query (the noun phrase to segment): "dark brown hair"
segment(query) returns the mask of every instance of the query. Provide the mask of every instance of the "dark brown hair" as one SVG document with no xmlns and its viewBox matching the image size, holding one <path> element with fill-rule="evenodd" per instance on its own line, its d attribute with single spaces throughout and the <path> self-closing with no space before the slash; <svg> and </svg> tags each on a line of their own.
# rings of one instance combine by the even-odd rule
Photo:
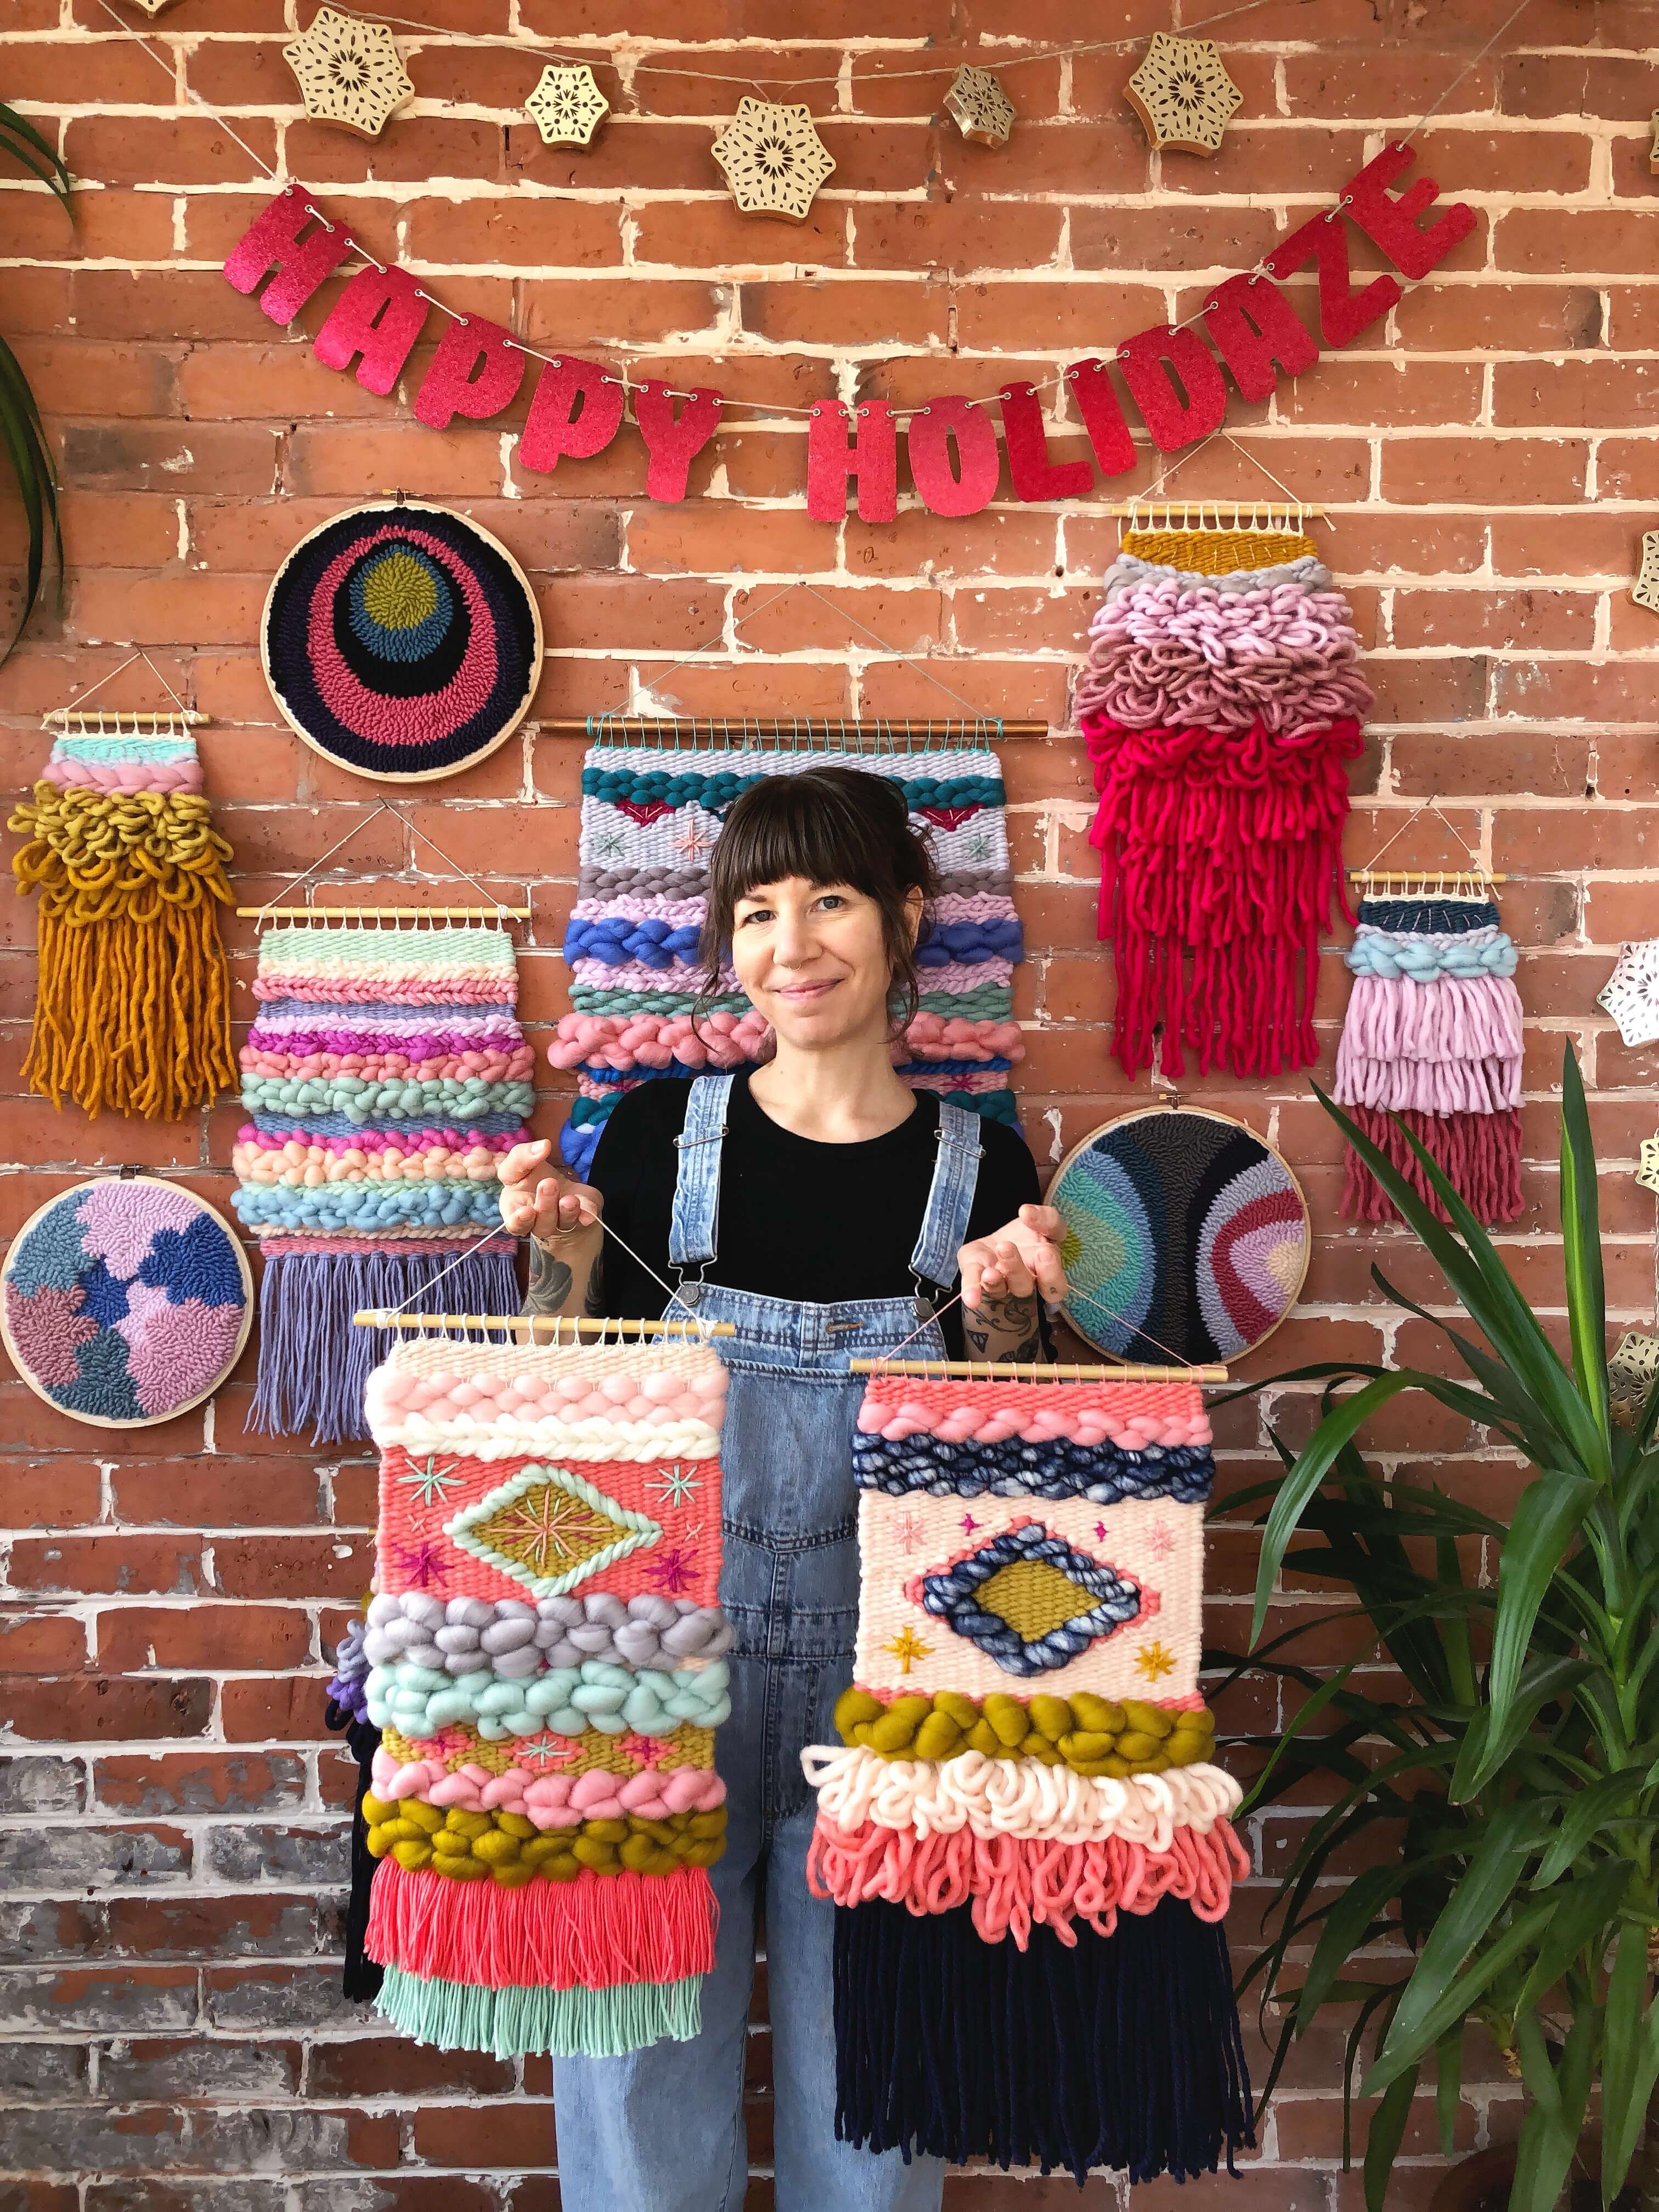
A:
<svg viewBox="0 0 1659 2212">
<path fill-rule="evenodd" d="M 693 1020 L 720 994 L 720 966 L 732 937 L 737 903 L 757 886 L 799 877 L 815 885 L 847 884 L 874 900 L 879 909 L 898 1026 L 908 1025 L 919 1009 L 920 990 L 907 899 L 915 890 L 923 894 L 923 921 L 939 892 L 937 870 L 928 845 L 913 827 L 899 785 L 878 775 L 835 764 L 763 777 L 732 803 L 710 859 L 708 910 L 699 950 L 704 968 Z"/>
</svg>

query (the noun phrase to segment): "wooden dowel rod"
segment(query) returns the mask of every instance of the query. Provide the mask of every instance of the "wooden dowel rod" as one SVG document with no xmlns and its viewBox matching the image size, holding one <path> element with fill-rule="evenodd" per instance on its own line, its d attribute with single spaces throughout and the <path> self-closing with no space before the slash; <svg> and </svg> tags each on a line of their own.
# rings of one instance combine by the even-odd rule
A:
<svg viewBox="0 0 1659 2212">
<path fill-rule="evenodd" d="M 91 727 L 94 723 L 125 722 L 137 729 L 205 726 L 211 718 L 196 710 L 180 709 L 167 711 L 134 710 L 111 707 L 103 708 L 58 708 L 48 711 L 43 717 L 44 725 L 68 730 L 72 724 L 81 725 L 84 734 L 99 734 Z M 120 734 L 105 730 L 102 734 Z"/>
<path fill-rule="evenodd" d="M 495 920 L 500 918 L 529 920 L 532 910 L 527 907 L 478 907 L 407 905 L 380 907 L 333 906 L 296 906 L 239 907 L 235 911 L 239 918 L 325 920 L 342 919 L 404 920 L 422 916 L 443 919 Z"/>
<path fill-rule="evenodd" d="M 353 1325 L 398 1330 L 475 1328 L 514 1330 L 534 1335 L 538 1330 L 571 1333 L 576 1337 L 612 1335 L 639 1337 L 659 1335 L 729 1337 L 736 1334 L 733 1324 L 646 1319 L 598 1320 L 563 1316 L 409 1313 L 398 1310 L 358 1310 L 352 1316 Z"/>
<path fill-rule="evenodd" d="M 1115 1366 L 1037 1363 L 991 1363 L 961 1360 L 884 1360 L 878 1358 L 854 1358 L 848 1363 L 851 1373 L 865 1375 L 888 1374 L 993 1381 L 1098 1382 L 1187 1382 L 1220 1384 L 1229 1381 L 1229 1370 L 1224 1364 L 1197 1367 L 1130 1365 Z"/>
<path fill-rule="evenodd" d="M 1328 510 L 1322 505 L 1287 501 L 1250 502 L 1210 497 L 1186 499 L 1158 497 L 1115 503 L 1108 511 L 1118 517 L 1164 516 L 1200 514 L 1200 520 L 1205 511 L 1220 513 L 1249 520 L 1260 528 L 1261 517 L 1295 517 L 1328 520 Z M 1270 532 L 1264 527 L 1262 534 L 1284 534 L 1277 529 Z"/>
<path fill-rule="evenodd" d="M 986 743 L 1000 738 L 1048 737 L 1051 726 L 1046 720 L 961 716 L 946 720 L 857 720 L 816 716 L 766 718 L 720 717 L 673 718 L 595 715 L 592 734 L 596 737 L 720 737 L 734 740 L 793 738 L 805 746 L 823 747 L 844 738 L 883 738 L 972 734 Z M 537 728 L 545 735 L 588 737 L 589 718 L 560 717 L 541 720 Z"/>
<path fill-rule="evenodd" d="M 1400 871 L 1378 871 L 1361 868 L 1349 871 L 1349 880 L 1353 883 L 1399 884 L 1428 881 L 1470 881 L 1486 884 L 1501 884 L 1509 880 L 1506 873 L 1488 872 L 1477 866 L 1460 867 L 1432 867 Z"/>
</svg>

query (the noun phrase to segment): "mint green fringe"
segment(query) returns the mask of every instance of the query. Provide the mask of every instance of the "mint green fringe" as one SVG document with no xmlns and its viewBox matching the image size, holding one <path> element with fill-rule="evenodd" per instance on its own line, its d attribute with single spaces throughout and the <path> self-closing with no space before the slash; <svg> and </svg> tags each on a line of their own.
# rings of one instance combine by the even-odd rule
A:
<svg viewBox="0 0 1659 2212">
<path fill-rule="evenodd" d="M 394 1966 L 386 1968 L 375 2008 L 400 2031 L 442 2051 L 476 2051 L 503 2059 L 525 2055 L 613 2057 L 624 2055 L 663 2039 L 688 2041 L 699 2033 L 701 1974 L 664 1984 L 629 1984 L 599 1990 L 514 1985 L 495 1988 L 422 1977 Z"/>
</svg>

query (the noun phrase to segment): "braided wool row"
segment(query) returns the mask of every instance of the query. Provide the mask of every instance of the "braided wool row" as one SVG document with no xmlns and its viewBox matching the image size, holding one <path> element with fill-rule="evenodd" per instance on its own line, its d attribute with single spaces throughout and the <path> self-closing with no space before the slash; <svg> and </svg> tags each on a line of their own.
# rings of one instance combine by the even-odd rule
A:
<svg viewBox="0 0 1659 2212">
<path fill-rule="evenodd" d="M 854 1464 L 859 1485 L 896 1496 L 915 1492 L 972 1498 L 985 1495 L 1016 1498 L 1082 1497 L 1095 1504 L 1115 1504 L 1127 1497 L 1167 1497 L 1180 1503 L 1201 1503 L 1208 1497 L 1213 1474 L 1213 1458 L 1207 1444 L 1127 1449 L 1109 1442 L 1090 1443 L 1055 1437 L 1030 1443 L 1018 1438 L 948 1440 L 927 1431 L 915 1442 L 858 1431 L 854 1437 Z"/>
<path fill-rule="evenodd" d="M 1310 593 L 1329 592 L 1334 583 L 1331 571 L 1316 554 L 1305 553 L 1285 561 L 1263 566 L 1205 574 L 1202 580 L 1207 589 L 1224 596 L 1276 591 L 1286 586 Z M 1135 552 L 1121 551 L 1103 580 L 1103 605 L 1152 586 L 1173 583 L 1183 590 L 1193 588 L 1196 580 L 1194 571 L 1164 560 L 1148 559 Z M 1188 550 L 1190 540 L 1181 550 Z"/>
<path fill-rule="evenodd" d="M 1353 941 L 1344 953 L 1345 963 L 1355 976 L 1404 977 L 1424 983 L 1439 977 L 1513 976 L 1518 963 L 1518 953 L 1510 935 L 1497 927 L 1481 928 L 1462 935 L 1443 932 L 1413 934 L 1364 923 L 1357 927 Z"/>
<path fill-rule="evenodd" d="M 80 788 L 100 793 L 201 792 L 204 781 L 200 759 L 193 740 L 170 736 L 139 737 L 100 737 L 64 734 L 57 738 L 40 780 L 61 788 Z"/>
<path fill-rule="evenodd" d="M 509 1812 L 529 1820 L 539 1831 L 571 1830 L 592 1820 L 665 1820 L 709 1812 L 726 1803 L 725 1785 L 711 1770 L 688 1767 L 638 1771 L 623 1778 L 598 1769 L 582 1775 L 539 1774 L 521 1787 L 512 1774 L 493 1775 L 477 1768 L 447 1773 L 426 1790 L 419 1786 L 422 1777 L 415 1766 L 396 1763 L 382 1747 L 375 1755 L 372 1778 L 375 1794 L 388 1804 L 402 1807 L 417 1796 L 428 1809 L 475 1813 Z"/>
<path fill-rule="evenodd" d="M 620 907 L 631 897 L 647 902 L 685 902 L 707 897 L 708 869 L 665 866 L 612 867 L 583 863 L 579 869 L 577 912 L 599 913 L 613 897 Z M 966 901 L 984 898 L 998 902 L 1011 902 L 1010 878 L 1006 868 L 947 870 L 942 867 L 938 871 L 941 890 L 941 912 L 947 899 L 958 895 Z"/>
<path fill-rule="evenodd" d="M 500 1154 L 484 1146 L 452 1151 L 441 1145 L 428 1149 L 402 1150 L 394 1142 L 356 1147 L 337 1139 L 307 1145 L 293 1139 L 278 1145 L 258 1133 L 233 1146 L 232 1170 L 243 1182 L 318 1188 L 337 1182 L 392 1183 L 467 1182 L 495 1184 L 499 1182 Z"/>
<path fill-rule="evenodd" d="M 876 1378 L 860 1407 L 858 1433 L 896 1443 L 911 1437 L 936 1437 L 944 1444 L 998 1444 L 1014 1438 L 1036 1445 L 1065 1439 L 1085 1449 L 1109 1444 L 1124 1450 L 1143 1452 L 1152 1447 L 1209 1447 L 1212 1437 L 1206 1413 L 1188 1385 L 1177 1383 L 1071 1385 L 1038 1392 L 1025 1383 L 973 1383 Z"/>
<path fill-rule="evenodd" d="M 461 1675 L 488 1663 L 502 1677 L 523 1677 L 540 1668 L 575 1668 L 589 1662 L 641 1670 L 704 1662 L 721 1656 L 731 1646 L 733 1631 L 721 1609 L 654 1593 L 638 1593 L 625 1601 L 606 1591 L 543 1597 L 532 1604 L 463 1597 L 443 1601 L 424 1591 L 377 1595 L 371 1601 L 362 1641 L 368 1664 L 382 1667 L 399 1663 Z"/>
</svg>

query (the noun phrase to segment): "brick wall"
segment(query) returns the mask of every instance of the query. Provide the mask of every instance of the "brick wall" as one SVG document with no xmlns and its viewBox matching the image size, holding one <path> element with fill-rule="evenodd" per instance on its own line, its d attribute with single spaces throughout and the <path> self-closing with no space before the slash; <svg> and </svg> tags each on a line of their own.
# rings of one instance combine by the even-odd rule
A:
<svg viewBox="0 0 1659 2212">
<path fill-rule="evenodd" d="M 1048 718 L 1056 734 L 1006 749 L 1020 902 L 1028 1133 L 1044 1161 L 1127 1102 L 1105 1048 L 1109 970 L 1093 940 L 1089 780 L 1065 731 L 1067 686 L 1116 530 L 1103 503 L 1051 510 L 1003 501 L 970 520 L 941 522 L 908 505 L 890 527 L 815 525 L 805 514 L 799 418 L 757 422 L 718 441 L 681 507 L 643 499 L 641 447 L 529 479 L 499 423 L 435 434 L 311 358 L 304 332 L 270 327 L 216 272 L 270 187 L 189 92 L 216 103 L 264 157 L 326 194 L 378 249 L 522 331 L 795 404 L 858 388 L 901 403 L 1041 374 L 1195 302 L 1198 289 L 1304 218 L 1380 143 L 1384 128 L 1422 112 L 1507 13 L 1510 0 L 1269 0 L 1223 33 L 1245 100 L 1218 159 L 1158 161 L 1120 98 L 1133 60 L 1119 54 L 1043 61 L 1009 72 L 1022 117 L 1012 148 L 993 154 L 934 116 L 942 83 L 886 78 L 929 55 L 1007 59 L 1023 36 L 1054 43 L 1170 27 L 1164 0 L 637 0 L 627 59 L 684 52 L 688 73 L 625 76 L 616 114 L 586 156 L 545 150 L 518 107 L 540 64 L 497 49 L 405 33 L 418 101 L 374 144 L 298 121 L 281 55 L 295 0 L 181 0 L 149 33 L 172 79 L 118 33 L 97 0 L 11 0 L 0 91 L 55 135 L 77 179 L 75 234 L 37 188 L 0 192 L 0 312 L 46 410 L 64 482 L 70 580 L 0 677 L 9 784 L 44 759 L 43 711 L 142 645 L 212 720 L 201 738 L 244 894 L 263 897 L 362 820 L 375 799 L 312 757 L 276 723 L 253 646 L 273 565 L 303 531 L 361 496 L 397 483 L 475 514 L 534 573 L 549 635 L 538 714 L 586 714 L 684 657 L 663 693 L 686 710 L 931 713 L 939 695 L 898 656 L 933 655 L 939 674 L 979 708 Z M 557 2201 L 546 2067 L 441 2057 L 377 2033 L 336 1995 L 348 1771 L 319 1727 L 325 1662 L 370 1568 L 373 1470 L 362 1453 L 327 1454 L 244 1434 L 248 1366 L 204 1411 L 119 1444 L 4 1382 L 0 2206 L 88 2212 L 546 2212 Z M 1650 14 L 1626 0 L 1537 0 L 1428 136 L 1425 164 L 1481 221 L 1371 342 L 1331 360 L 1273 404 L 1234 409 L 1238 437 L 1303 495 L 1328 503 L 1330 559 L 1352 591 L 1378 697 L 1349 851 L 1363 860 L 1421 798 L 1510 877 L 1508 925 L 1523 948 L 1532 1212 L 1504 1241 L 1545 1307 L 1558 1299 L 1552 1097 L 1564 1037 L 1583 1054 L 1606 1173 L 1608 1296 L 1620 1320 L 1647 1320 L 1654 1303 L 1654 1219 L 1632 1159 L 1659 1120 L 1653 1065 L 1625 1049 L 1593 1006 L 1619 940 L 1653 927 L 1659 782 L 1655 779 L 1655 627 L 1626 597 L 1648 501 L 1658 493 L 1659 285 L 1647 123 Z M 574 869 L 578 747 L 532 725 L 483 768 L 424 792 L 408 822 L 533 912 L 523 1011 L 543 1032 L 566 1004 L 556 951 Z M 33 915 L 7 907 L 0 954 L 0 1234 L 52 1193 L 107 1164 L 134 1162 L 180 1178 L 228 1210 L 234 1106 L 183 1125 L 89 1124 L 19 1093 L 31 988 Z M 1300 1081 L 1200 1089 L 1269 1132 L 1303 1175 L 1319 1231 L 1303 1311 L 1257 1359 L 1263 1374 L 1312 1356 L 1431 1356 L 1424 1324 L 1392 1318 L 1367 1279 L 1389 1234 L 1338 1225 L 1339 1145 Z M 796 68 L 839 168 L 801 228 L 738 218 L 707 154 L 711 124 L 747 90 L 691 71 Z M 1287 2075 L 1261 2163 L 1224 2200 L 1242 2212 L 1337 2212 L 1361 2203 L 1340 2170 L 1340 2046 L 1310 2043 Z M 1519 1474 L 1443 1413 L 1416 1405 L 1377 1427 L 1378 1452 L 1500 1510 Z M 560 38 L 604 52 L 609 11 L 582 0 L 425 0 L 427 12 L 468 30 Z M 355 842 L 336 898 L 410 885 L 432 857 L 384 817 Z M 1237 1641 L 1251 1545 L 1232 1532 L 1213 1545 L 1213 1632 Z M 969 2176 L 951 2184 L 957 2212 L 1074 2201 L 1070 2185 Z M 1459 2120 L 1471 2146 L 1513 2126 L 1513 2086 L 1474 2065 Z M 769 2203 L 768 2042 L 754 2037 L 751 2204 Z M 1255 1407 L 1227 1416 L 1223 1480 L 1238 1485 L 1265 1464 Z M 1238 454 L 1213 447 L 1187 480 L 1195 491 L 1264 489 Z M 1276 1815 L 1253 1840 L 1268 1871 L 1292 1846 L 1294 1821 Z M 1323 1010 L 1334 1051 L 1343 970 L 1328 961 Z M 740 619 L 787 581 L 808 580 L 739 635 Z M 1264 1893 L 1241 1894 L 1234 1927 L 1248 1944 Z M 1434 2163 L 1426 2099 L 1407 2157 Z M 1167 2185 L 1134 2192 L 1137 2212 L 1172 2204 Z M 252 940 L 234 939 L 242 1012 Z M 1431 2176 L 1407 2174 L 1400 2203 L 1425 2201 Z"/>
</svg>

